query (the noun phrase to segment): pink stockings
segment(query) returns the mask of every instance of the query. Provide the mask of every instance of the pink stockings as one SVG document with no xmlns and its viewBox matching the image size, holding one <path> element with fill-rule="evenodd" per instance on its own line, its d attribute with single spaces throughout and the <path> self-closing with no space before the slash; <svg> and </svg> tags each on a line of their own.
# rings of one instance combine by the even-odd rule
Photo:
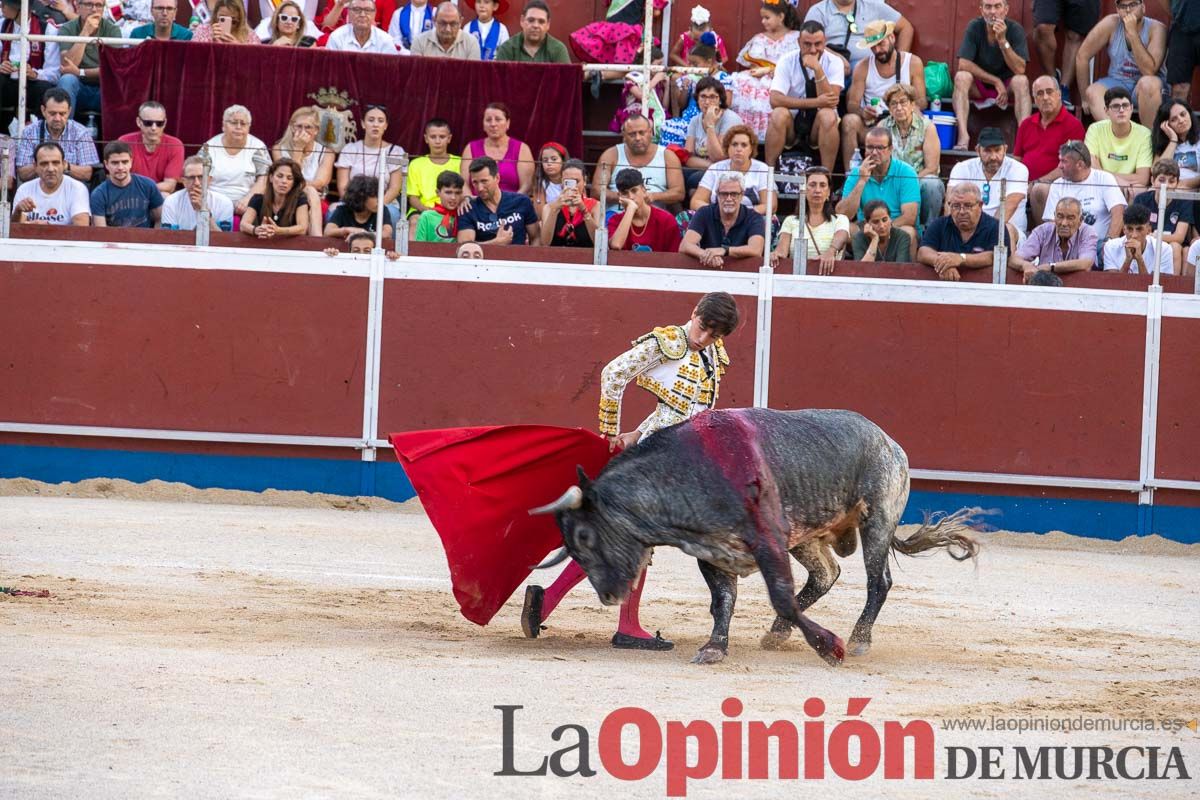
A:
<svg viewBox="0 0 1200 800">
<path fill-rule="evenodd" d="M 573 559 L 555 581 L 546 588 L 542 605 L 541 619 L 544 623 L 559 603 L 573 587 L 586 578 L 586 573 Z M 650 639 L 655 638 L 640 626 L 639 617 L 640 600 L 646 579 L 646 570 L 643 570 L 635 586 L 620 609 L 618 632 L 634 637 Z"/>
</svg>

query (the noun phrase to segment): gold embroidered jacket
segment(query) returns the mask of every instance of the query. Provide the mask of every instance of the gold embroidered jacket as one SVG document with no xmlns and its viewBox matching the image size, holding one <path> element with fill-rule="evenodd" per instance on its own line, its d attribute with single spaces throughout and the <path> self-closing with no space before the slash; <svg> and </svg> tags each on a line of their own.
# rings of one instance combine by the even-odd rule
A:
<svg viewBox="0 0 1200 800">
<path fill-rule="evenodd" d="M 720 338 L 702 351 L 689 350 L 688 343 L 689 321 L 686 325 L 657 328 L 634 341 L 631 349 L 616 358 L 605 367 L 601 375 L 600 432 L 604 435 L 617 435 L 620 431 L 621 402 L 626 385 L 632 380 L 657 397 L 657 408 L 637 427 L 644 437 L 660 429 L 686 420 L 706 409 L 714 407 L 717 399 L 720 379 L 730 361 Z"/>
</svg>

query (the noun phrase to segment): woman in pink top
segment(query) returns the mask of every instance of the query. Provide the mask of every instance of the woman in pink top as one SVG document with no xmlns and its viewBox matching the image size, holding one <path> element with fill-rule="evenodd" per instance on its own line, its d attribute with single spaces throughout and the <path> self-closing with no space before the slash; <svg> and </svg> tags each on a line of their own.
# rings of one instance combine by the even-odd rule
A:
<svg viewBox="0 0 1200 800">
<path fill-rule="evenodd" d="M 496 160 L 499 167 L 499 183 L 502 191 L 530 194 L 532 188 L 535 166 L 530 146 L 508 135 L 511 113 L 505 104 L 497 102 L 486 105 L 483 120 L 485 138 L 472 141 L 466 147 L 462 155 L 461 169 L 466 185 L 470 187 L 470 164 L 473 159 L 488 156 Z"/>
</svg>

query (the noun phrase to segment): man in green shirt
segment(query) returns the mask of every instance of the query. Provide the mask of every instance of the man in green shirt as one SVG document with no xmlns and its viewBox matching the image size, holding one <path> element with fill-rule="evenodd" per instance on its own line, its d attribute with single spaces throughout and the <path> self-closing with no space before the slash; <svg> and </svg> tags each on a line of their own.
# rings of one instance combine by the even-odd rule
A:
<svg viewBox="0 0 1200 800">
<path fill-rule="evenodd" d="M 438 201 L 432 209 L 422 212 L 417 222 L 414 240 L 422 242 L 455 242 L 457 235 L 457 218 L 459 206 L 462 199 L 465 182 L 460 173 L 447 170 L 442 172 L 437 179 L 437 187 Z"/>
<path fill-rule="evenodd" d="M 99 47 L 96 43 L 76 43 L 62 48 L 61 63 L 62 72 L 57 85 L 70 95 L 72 114 L 77 114 L 80 110 L 100 113 L 100 70 Z M 58 29 L 58 34 L 65 36 L 99 37 L 121 39 L 122 35 L 120 28 L 112 21 L 104 17 L 105 3 L 101 0 L 78 0 L 76 7 L 79 13 L 77 18 L 66 23 Z"/>
<path fill-rule="evenodd" d="M 495 60 L 500 61 L 544 63 L 570 63 L 570 56 L 563 42 L 549 35 L 550 15 L 549 7 L 544 0 L 528 0 L 523 9 L 521 20 L 522 32 L 511 37 L 497 48 Z"/>
</svg>

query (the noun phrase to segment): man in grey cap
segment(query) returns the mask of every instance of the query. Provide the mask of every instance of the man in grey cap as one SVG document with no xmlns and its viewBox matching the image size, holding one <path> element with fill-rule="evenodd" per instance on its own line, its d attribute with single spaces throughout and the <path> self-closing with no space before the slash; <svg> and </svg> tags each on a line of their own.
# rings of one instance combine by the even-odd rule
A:
<svg viewBox="0 0 1200 800">
<path fill-rule="evenodd" d="M 988 127 L 981 130 L 976 149 L 978 157 L 959 162 L 952 169 L 948 183 L 951 187 L 959 183 L 967 182 L 972 183 L 980 189 L 984 213 L 999 219 L 1002 203 L 1004 207 L 1004 216 L 1009 226 L 1010 237 L 1016 242 L 1022 241 L 1028 229 L 1027 212 L 1027 200 L 1029 173 L 1024 164 L 1008 156 L 1008 144 L 1001 130 L 994 127 Z M 1001 188 L 1001 181 L 1007 181 L 1005 188 Z"/>
</svg>

